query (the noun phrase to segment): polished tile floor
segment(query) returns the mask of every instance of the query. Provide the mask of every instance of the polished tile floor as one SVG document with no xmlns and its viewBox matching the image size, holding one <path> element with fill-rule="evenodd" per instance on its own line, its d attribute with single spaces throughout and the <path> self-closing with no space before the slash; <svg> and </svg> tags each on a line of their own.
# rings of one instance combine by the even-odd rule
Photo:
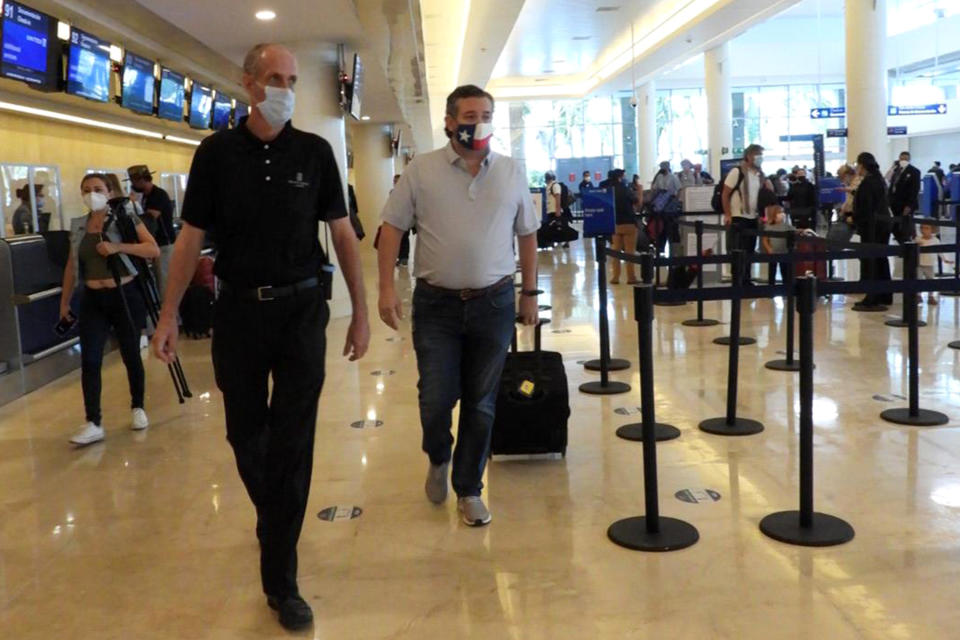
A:
<svg viewBox="0 0 960 640">
<path fill-rule="evenodd" d="M 954 297 L 921 311 L 930 324 L 920 332 L 922 405 L 951 415 L 949 426 L 932 429 L 901 428 L 878 420 L 880 410 L 905 403 L 905 330 L 884 327 L 882 314 L 855 315 L 842 297 L 823 302 L 816 316 L 816 508 L 850 520 L 858 533 L 852 543 L 823 550 L 777 544 L 758 531 L 762 516 L 797 506 L 797 378 L 762 368 L 783 349 L 784 312 L 780 301 L 760 300 L 744 306 L 744 333 L 759 340 L 740 354 L 740 414 L 764 421 L 764 433 L 742 439 L 701 434 L 695 424 L 724 412 L 727 352 L 710 341 L 729 327 L 687 328 L 678 323 L 694 314 L 693 305 L 657 309 L 655 327 L 657 418 L 682 428 L 683 437 L 659 446 L 661 512 L 696 524 L 702 540 L 690 549 L 666 554 L 632 552 L 609 543 L 605 531 L 613 520 L 642 513 L 641 447 L 613 435 L 639 403 L 631 289 L 620 284 L 610 305 L 614 355 L 632 359 L 633 369 L 611 376 L 635 385 L 632 394 L 602 398 L 581 395 L 575 387 L 597 377 L 576 363 L 598 352 L 596 273 L 590 249 L 577 242 L 570 250 L 541 254 L 542 285 L 554 310 L 543 344 L 563 353 L 571 386 L 570 444 L 567 459 L 494 461 L 488 468 L 488 500 L 495 519 L 487 529 L 469 529 L 458 524 L 453 502 L 437 509 L 421 493 L 425 461 L 419 450 L 415 364 L 408 325 L 396 336 L 376 322 L 370 356 L 356 365 L 337 358 L 347 322 L 331 324 L 328 381 L 321 403 L 312 494 L 300 546 L 302 592 L 315 608 L 317 625 L 303 637 L 377 639 L 491 638 L 517 640 L 572 638 L 771 639 L 958 638 L 957 578 L 960 560 L 960 353 L 945 346 L 958 337 L 958 303 Z M 205 342 L 186 342 L 181 353 L 196 398 L 178 406 L 166 373 L 154 360 L 148 363 L 148 432 L 130 432 L 122 364 L 110 355 L 105 371 L 106 443 L 74 451 L 66 440 L 83 416 L 77 373 L 0 409 L 0 639 L 286 638 L 260 594 L 252 509 L 234 469 Z M 714 490 L 720 499 L 693 504 L 674 497 L 681 490 Z M 727 306 L 709 302 L 706 315 L 726 319 Z M 327 507 L 339 507 L 332 522 L 317 517 Z M 409 278 L 401 284 L 409 301 Z"/>
</svg>

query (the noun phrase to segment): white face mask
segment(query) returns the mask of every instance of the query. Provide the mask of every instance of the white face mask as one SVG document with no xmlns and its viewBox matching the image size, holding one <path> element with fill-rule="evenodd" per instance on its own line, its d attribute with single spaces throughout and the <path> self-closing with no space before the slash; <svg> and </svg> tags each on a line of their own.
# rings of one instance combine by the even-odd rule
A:
<svg viewBox="0 0 960 640">
<path fill-rule="evenodd" d="M 274 129 L 278 129 L 284 126 L 293 116 L 295 105 L 295 93 L 290 89 L 267 86 L 263 88 L 266 96 L 264 101 L 257 104 L 256 107 L 267 122 Z"/>
<path fill-rule="evenodd" d="M 39 212 L 45 205 L 45 202 L 44 198 L 37 198 L 36 201 L 36 206 Z"/>
<path fill-rule="evenodd" d="M 909 165 L 909 161 L 907 160 L 900 160 L 899 162 L 899 166 L 904 169 Z"/>
<path fill-rule="evenodd" d="M 763 163 L 763 156 L 761 155 L 757 155 L 759 156 L 755 156 L 753 162 L 756 167 L 761 167 Z"/>
<path fill-rule="evenodd" d="M 108 199 L 106 195 L 98 192 L 88 192 L 82 196 L 83 203 L 90 211 L 94 212 L 103 210 L 107 208 Z"/>
</svg>

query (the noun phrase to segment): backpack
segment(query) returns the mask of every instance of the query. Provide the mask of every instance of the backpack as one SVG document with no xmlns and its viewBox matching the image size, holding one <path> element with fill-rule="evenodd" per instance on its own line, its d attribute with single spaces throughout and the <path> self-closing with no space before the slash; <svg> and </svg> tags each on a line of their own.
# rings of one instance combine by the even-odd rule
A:
<svg viewBox="0 0 960 640">
<path fill-rule="evenodd" d="M 561 207 L 565 212 L 573 205 L 574 199 L 567 185 L 563 182 L 559 182 L 561 190 Z"/>
<path fill-rule="evenodd" d="M 711 205 L 714 212 L 719 214 L 723 214 L 722 197 L 722 193 L 725 180 L 722 180 L 715 185 L 713 196 L 711 200 Z M 740 173 L 733 191 L 735 192 L 739 190 L 744 180 L 745 175 L 740 167 L 734 167 Z"/>
</svg>

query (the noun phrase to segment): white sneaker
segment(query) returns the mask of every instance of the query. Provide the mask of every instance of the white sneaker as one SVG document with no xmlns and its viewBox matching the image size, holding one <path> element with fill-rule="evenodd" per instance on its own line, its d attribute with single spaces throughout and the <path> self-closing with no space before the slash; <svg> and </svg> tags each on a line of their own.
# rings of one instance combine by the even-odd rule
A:
<svg viewBox="0 0 960 640">
<path fill-rule="evenodd" d="M 131 429 L 135 431 L 141 431 L 145 429 L 149 426 L 149 420 L 143 408 L 136 408 L 132 410 L 132 416 Z"/>
<path fill-rule="evenodd" d="M 104 440 L 104 430 L 102 426 L 98 426 L 89 421 L 70 439 L 70 443 L 80 446 L 84 446 Z"/>
</svg>

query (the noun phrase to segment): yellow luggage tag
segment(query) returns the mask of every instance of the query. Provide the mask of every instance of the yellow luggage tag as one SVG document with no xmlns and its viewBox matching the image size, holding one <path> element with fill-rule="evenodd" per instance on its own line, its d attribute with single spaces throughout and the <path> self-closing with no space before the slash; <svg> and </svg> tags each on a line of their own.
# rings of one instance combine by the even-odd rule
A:
<svg viewBox="0 0 960 640">
<path fill-rule="evenodd" d="M 529 398 L 533 396 L 536 387 L 534 382 L 528 380 L 524 380 L 521 384 L 519 389 L 519 393 Z"/>
</svg>

